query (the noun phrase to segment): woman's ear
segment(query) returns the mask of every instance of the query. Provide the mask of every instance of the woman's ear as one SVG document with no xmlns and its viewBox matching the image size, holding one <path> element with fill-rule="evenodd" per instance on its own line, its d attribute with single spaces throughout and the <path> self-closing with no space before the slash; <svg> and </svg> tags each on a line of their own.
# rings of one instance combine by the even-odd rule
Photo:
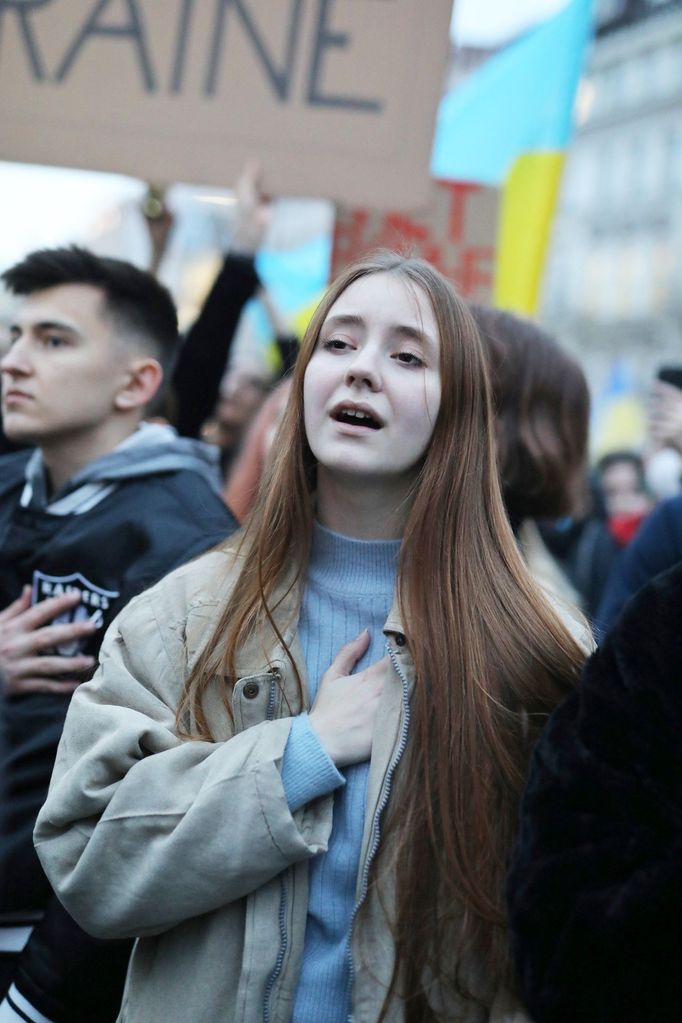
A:
<svg viewBox="0 0 682 1023">
<path fill-rule="evenodd" d="M 163 378 L 163 371 L 159 362 L 151 358 L 139 358 L 130 363 L 126 376 L 126 381 L 116 394 L 114 401 L 114 405 L 117 410 L 124 412 L 145 407 L 155 396 L 161 385 Z"/>
</svg>

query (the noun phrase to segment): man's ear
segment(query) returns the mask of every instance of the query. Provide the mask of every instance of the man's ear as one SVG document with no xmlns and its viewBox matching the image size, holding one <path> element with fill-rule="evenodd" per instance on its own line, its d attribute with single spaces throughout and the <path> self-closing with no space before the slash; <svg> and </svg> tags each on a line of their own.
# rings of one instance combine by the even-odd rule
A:
<svg viewBox="0 0 682 1023">
<path fill-rule="evenodd" d="M 163 379 L 163 371 L 159 362 L 152 358 L 139 358 L 130 363 L 126 375 L 126 381 L 117 393 L 114 399 L 114 406 L 117 410 L 125 412 L 145 407 L 154 397 L 158 391 Z"/>
</svg>

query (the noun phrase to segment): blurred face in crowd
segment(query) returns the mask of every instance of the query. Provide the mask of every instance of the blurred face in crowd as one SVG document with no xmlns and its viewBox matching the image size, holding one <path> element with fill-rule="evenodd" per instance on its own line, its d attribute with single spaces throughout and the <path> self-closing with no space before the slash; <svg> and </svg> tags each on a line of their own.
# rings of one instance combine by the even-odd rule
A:
<svg viewBox="0 0 682 1023">
<path fill-rule="evenodd" d="M 380 272 L 357 279 L 341 294 L 329 311 L 304 377 L 304 411 L 307 440 L 318 463 L 318 484 L 327 475 L 340 478 L 361 477 L 365 480 L 402 479 L 408 487 L 429 444 L 440 404 L 439 333 L 429 298 L 421 288 L 392 273 Z"/>
<path fill-rule="evenodd" d="M 286 380 L 279 384 L 276 390 L 273 394 L 273 401 L 271 410 L 272 414 L 272 418 L 263 436 L 263 461 L 266 463 L 277 437 L 291 389 L 291 380 Z"/>
<path fill-rule="evenodd" d="M 116 339 L 114 328 L 106 313 L 102 291 L 92 285 L 65 284 L 31 294 L 22 301 L 9 328 L 9 348 L 1 361 L 3 423 L 6 434 L 13 441 L 38 445 L 80 439 L 103 426 L 115 414 L 119 393 L 129 379 L 129 365 L 135 358 L 133 351 Z"/>
<path fill-rule="evenodd" d="M 216 409 L 215 416 L 217 426 L 215 440 L 221 447 L 229 448 L 239 443 L 245 429 L 260 407 L 268 392 L 268 382 L 247 368 L 234 365 L 228 369 L 221 383 L 219 399 Z"/>
<path fill-rule="evenodd" d="M 636 466 L 630 461 L 625 460 L 612 463 L 601 472 L 600 482 L 608 516 L 639 514 L 646 511 L 649 506 L 649 500 L 642 490 L 641 478 Z"/>
</svg>

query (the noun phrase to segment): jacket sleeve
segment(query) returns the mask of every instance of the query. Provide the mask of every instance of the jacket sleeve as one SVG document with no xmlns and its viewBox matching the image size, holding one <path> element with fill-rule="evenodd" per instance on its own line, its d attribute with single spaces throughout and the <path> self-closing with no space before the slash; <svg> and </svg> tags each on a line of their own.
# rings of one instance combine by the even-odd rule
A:
<svg viewBox="0 0 682 1023">
<path fill-rule="evenodd" d="M 522 807 L 519 836 L 508 881 L 511 930 L 523 994 L 535 1023 L 642 1023 L 660 1023 L 679 1017 L 682 1000 L 682 784 L 682 569 L 681 565 L 641 591 L 604 644 L 587 665 L 580 686 L 554 714 L 536 750 Z"/>
<path fill-rule="evenodd" d="M 198 437 L 203 422 L 212 414 L 218 398 L 221 380 L 226 368 L 233 339 L 243 309 L 259 288 L 260 283 L 253 258 L 228 253 L 197 319 L 188 332 L 180 353 L 173 375 L 172 384 L 177 403 L 176 428 L 181 436 Z"/>
<path fill-rule="evenodd" d="M 290 865 L 325 850 L 331 826 L 331 799 L 322 799 L 299 810 L 294 818 L 289 810 L 280 777 L 280 765 L 292 719 L 261 722 L 223 742 L 180 741 L 174 731 L 174 709 L 181 690 L 184 652 L 180 626 L 168 621 L 162 633 L 154 615 L 150 591 L 131 603 L 112 625 L 102 646 L 100 667 L 91 681 L 78 688 L 70 706 L 47 801 L 39 816 L 35 833 L 36 847 L 44 869 L 66 909 L 85 930 L 98 937 L 124 937 L 164 931 L 183 920 L 209 912 L 255 890 Z"/>
</svg>

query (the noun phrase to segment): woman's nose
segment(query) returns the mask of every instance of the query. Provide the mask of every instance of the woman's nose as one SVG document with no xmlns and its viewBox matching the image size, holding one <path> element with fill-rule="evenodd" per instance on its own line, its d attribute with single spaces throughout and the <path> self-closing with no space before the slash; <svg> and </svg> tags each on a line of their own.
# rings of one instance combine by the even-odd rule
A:
<svg viewBox="0 0 682 1023">
<path fill-rule="evenodd" d="M 355 355 L 346 372 L 346 383 L 350 386 L 364 386 L 376 391 L 381 385 L 381 377 L 376 357 L 369 351 L 361 348 Z"/>
</svg>

